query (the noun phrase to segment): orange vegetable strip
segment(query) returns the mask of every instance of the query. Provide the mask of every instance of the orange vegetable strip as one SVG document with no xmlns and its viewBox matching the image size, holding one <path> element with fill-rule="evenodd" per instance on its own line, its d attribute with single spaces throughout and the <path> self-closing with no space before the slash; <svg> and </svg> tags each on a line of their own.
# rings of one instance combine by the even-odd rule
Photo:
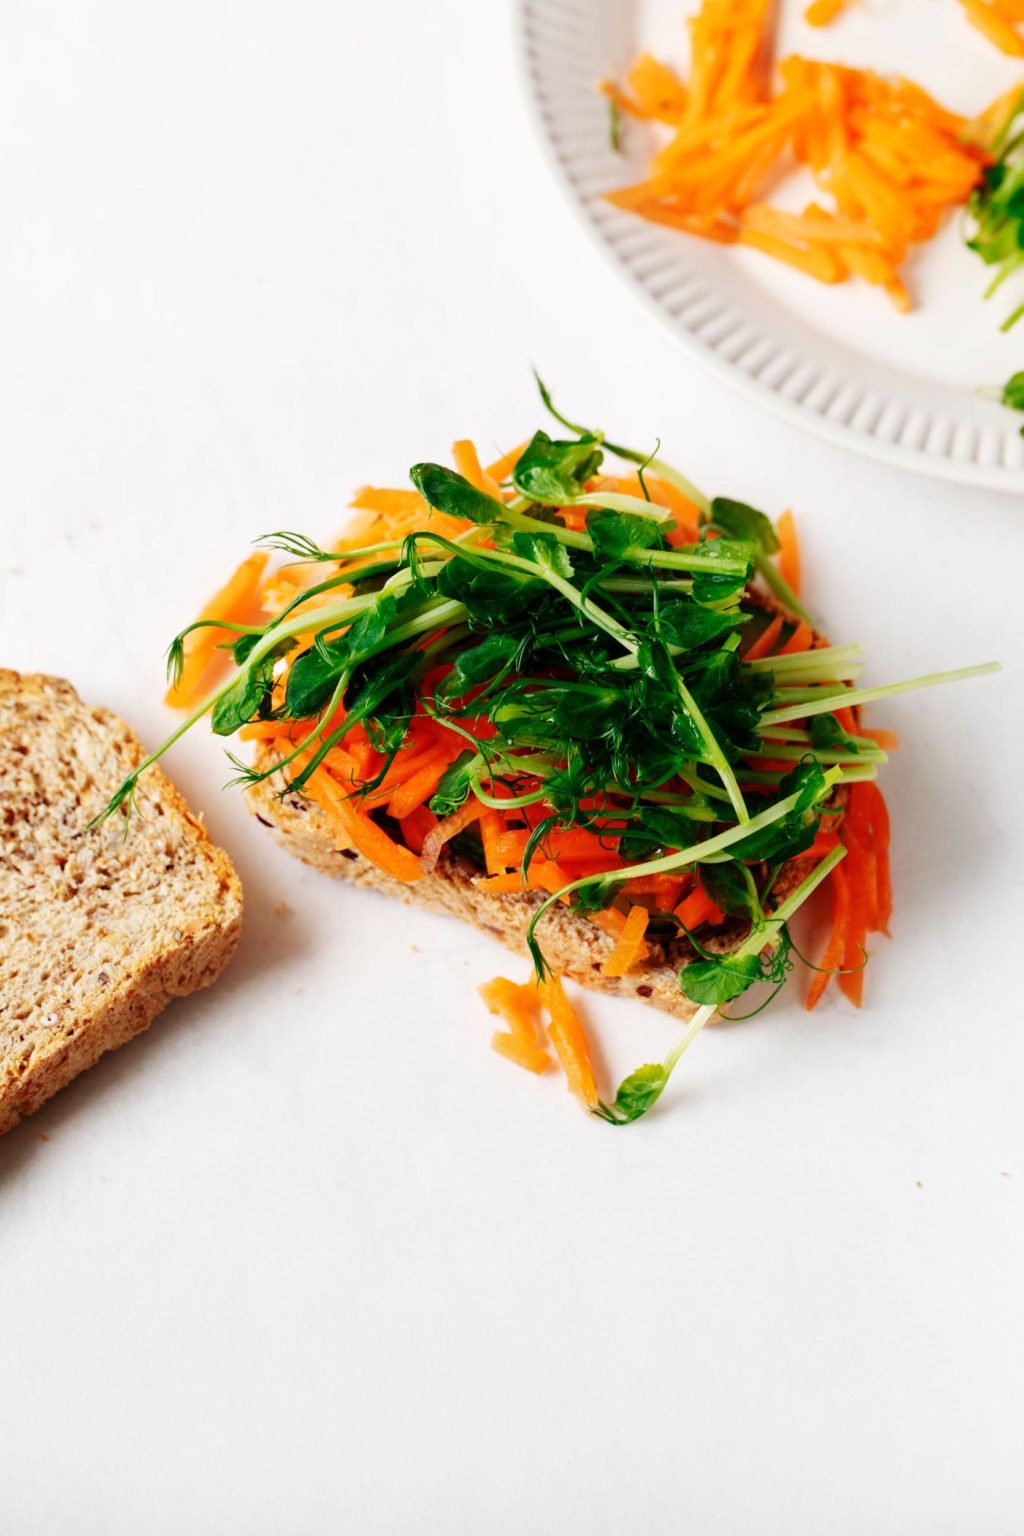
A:
<svg viewBox="0 0 1024 1536">
<path fill-rule="evenodd" d="M 862 727 L 858 733 L 872 740 L 883 750 L 890 751 L 898 749 L 900 745 L 900 738 L 897 732 L 885 729 Z M 847 729 L 853 730 L 853 727 L 843 727 Z"/>
<path fill-rule="evenodd" d="M 607 977 L 624 977 L 637 962 L 640 949 L 651 914 L 641 905 L 633 905 L 626 918 L 623 930 L 613 949 L 601 966 L 601 973 Z"/>
<path fill-rule="evenodd" d="M 223 659 L 225 671 L 228 663 L 227 653 L 219 653 L 219 646 L 236 638 L 232 631 L 210 627 L 191 631 L 184 639 L 184 662 L 179 683 L 168 690 L 165 701 L 175 707 L 184 708 L 198 702 L 200 685 L 215 658 Z M 268 561 L 267 553 L 255 553 L 241 563 L 226 583 L 203 607 L 198 617 L 202 621 L 219 619 L 239 623 L 248 622 L 253 616 L 263 573 Z"/>
<path fill-rule="evenodd" d="M 428 833 L 424 841 L 421 863 L 424 873 L 431 873 L 435 868 L 444 845 L 459 832 L 478 818 L 482 808 L 480 802 L 471 796 L 466 803 L 450 816 L 442 821 Z"/>
<path fill-rule="evenodd" d="M 1024 41 L 996 8 L 982 0 L 960 0 L 969 22 L 1002 52 L 1010 56 L 1024 56 Z"/>
<path fill-rule="evenodd" d="M 292 739 L 290 733 L 297 728 L 299 722 L 292 720 L 271 720 L 269 721 L 255 721 L 242 726 L 238 732 L 239 739 L 243 741 L 269 739 L 281 736 Z"/>
<path fill-rule="evenodd" d="M 801 588 L 801 560 L 799 543 L 793 513 L 787 509 L 779 517 L 775 526 L 780 546 L 777 559 L 780 573 L 793 592 L 799 595 Z"/>
<path fill-rule="evenodd" d="M 499 484 L 499 485 L 510 477 L 527 445 L 527 440 L 525 440 L 514 449 L 486 467 L 485 474 Z"/>
<path fill-rule="evenodd" d="M 869 874 L 863 848 L 852 832 L 844 826 L 843 838 L 848 850 L 844 863 L 849 887 L 849 920 L 842 963 L 845 974 L 839 974 L 838 983 L 841 991 L 858 1008 L 861 1004 L 863 990 L 865 947 L 868 927 L 868 912 L 870 897 L 867 885 Z"/>
<path fill-rule="evenodd" d="M 871 829 L 876 860 L 876 926 L 888 936 L 892 911 L 892 898 L 889 856 L 890 834 L 890 822 L 887 805 L 881 791 L 873 781 L 866 781 L 853 787 L 858 790 Z"/>
<path fill-rule="evenodd" d="M 400 822 L 404 842 L 415 853 L 420 855 L 426 837 L 438 824 L 438 817 L 424 804 L 418 807 Z"/>
<path fill-rule="evenodd" d="M 357 490 L 350 504 L 355 508 L 372 511 L 382 514 L 406 516 L 411 513 L 420 512 L 425 518 L 427 509 L 422 497 L 415 490 L 377 488 L 372 486 L 363 486 Z M 360 530 L 360 539 L 365 530 Z M 346 537 L 350 536 L 347 529 Z"/>
<path fill-rule="evenodd" d="M 621 888 L 623 892 L 630 900 L 642 896 L 651 896 L 656 898 L 660 911 L 673 911 L 680 901 L 685 883 L 683 879 L 664 875 L 654 875 L 627 880 Z"/>
<path fill-rule="evenodd" d="M 489 875 L 497 875 L 503 873 L 508 867 L 508 861 L 502 857 L 499 851 L 499 842 L 504 826 L 504 821 L 500 812 L 493 808 L 487 807 L 482 810 L 480 818 L 480 828 L 485 858 L 485 866 Z"/>
<path fill-rule="evenodd" d="M 843 964 L 846 951 L 850 908 L 849 884 L 843 865 L 837 865 L 830 875 L 833 901 L 833 912 L 831 933 L 820 962 L 820 969 L 813 973 L 808 991 L 805 1006 L 809 1012 L 814 1009 L 827 987 L 835 970 Z"/>
<path fill-rule="evenodd" d="M 434 793 L 448 765 L 445 753 L 439 753 L 396 789 L 387 806 L 388 814 L 399 820 L 407 816 Z"/>
<path fill-rule="evenodd" d="M 517 1036 L 503 1031 L 495 1031 L 491 1040 L 492 1049 L 515 1064 L 536 1075 L 542 1075 L 551 1069 L 552 1064 L 550 1056 L 543 1048 L 533 1045 Z"/>
<path fill-rule="evenodd" d="M 548 1033 L 566 1078 L 568 1087 L 585 1109 L 592 1109 L 599 1101 L 588 1045 L 581 1021 L 566 996 L 560 978 L 553 977 L 540 983 L 537 989 L 541 1000 L 549 1015 Z"/>
<path fill-rule="evenodd" d="M 825 284 L 833 284 L 842 280 L 842 271 L 835 257 L 822 246 L 798 247 L 780 239 L 741 227 L 738 237 L 740 243 L 759 250 Z"/>
<path fill-rule="evenodd" d="M 502 1018 L 509 1031 L 496 1031 L 492 1038 L 492 1048 L 517 1064 L 535 1073 L 545 1072 L 551 1064 L 540 1026 L 540 1001 L 533 985 L 518 985 L 503 977 L 497 977 L 478 987 L 478 992 L 491 1014 Z"/>
<path fill-rule="evenodd" d="M 411 779 L 421 771 L 437 763 L 444 765 L 451 759 L 448 749 L 439 742 L 414 742 L 409 744 L 397 754 L 378 786 L 361 797 L 363 805 L 370 807 L 388 801 L 398 789 L 409 783 Z M 402 814 L 411 814 L 411 808 Z"/>
<path fill-rule="evenodd" d="M 705 923 L 718 924 L 723 923 L 725 915 L 715 904 L 699 884 L 679 905 L 675 910 L 675 914 L 686 928 L 693 930 Z"/>
<path fill-rule="evenodd" d="M 782 629 L 783 619 L 778 615 L 771 620 L 762 633 L 742 654 L 743 660 L 748 661 L 756 660 L 770 655 Z"/>
<path fill-rule="evenodd" d="M 498 484 L 486 474 L 481 466 L 475 446 L 471 440 L 458 440 L 453 445 L 453 454 L 457 471 L 479 490 L 499 501 L 501 497 Z"/>
<path fill-rule="evenodd" d="M 304 787 L 304 793 L 325 812 L 339 847 L 354 847 L 379 869 L 403 883 L 409 884 L 421 879 L 425 872 L 419 861 L 409 849 L 395 842 L 367 816 L 359 811 L 343 790 L 321 767 L 315 770 Z M 296 761 L 308 760 L 308 754 L 303 754 Z"/>
<path fill-rule="evenodd" d="M 810 625 L 805 621 L 801 621 L 787 642 L 776 653 L 781 656 L 806 652 L 812 648 L 814 633 Z"/>
<path fill-rule="evenodd" d="M 828 25 L 849 6 L 850 0 L 813 0 L 804 12 L 804 19 L 809 25 L 820 28 Z"/>
</svg>

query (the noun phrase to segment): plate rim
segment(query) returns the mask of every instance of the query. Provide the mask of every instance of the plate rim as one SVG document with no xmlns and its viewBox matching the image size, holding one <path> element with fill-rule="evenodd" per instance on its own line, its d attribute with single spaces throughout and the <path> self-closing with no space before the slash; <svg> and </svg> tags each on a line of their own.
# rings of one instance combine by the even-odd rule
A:
<svg viewBox="0 0 1024 1536">
<path fill-rule="evenodd" d="M 950 482 L 1011 494 L 1024 492 L 1024 469 L 962 461 L 943 454 L 931 454 L 915 446 L 889 441 L 806 408 L 801 401 L 790 399 L 735 365 L 687 327 L 679 325 L 608 240 L 569 176 L 567 166 L 548 128 L 530 55 L 533 25 L 532 10 L 537 0 L 513 0 L 515 66 L 533 134 L 567 205 L 597 251 L 642 308 L 659 322 L 661 328 L 702 367 L 738 393 L 777 418 L 854 456 L 860 455 L 908 472 Z M 545 0 L 561 7 L 564 0 Z"/>
</svg>

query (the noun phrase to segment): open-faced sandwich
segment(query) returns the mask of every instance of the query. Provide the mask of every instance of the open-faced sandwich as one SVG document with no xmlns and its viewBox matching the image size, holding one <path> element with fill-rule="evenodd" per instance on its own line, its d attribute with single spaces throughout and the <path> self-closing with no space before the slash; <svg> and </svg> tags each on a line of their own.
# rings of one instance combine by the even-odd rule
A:
<svg viewBox="0 0 1024 1536">
<path fill-rule="evenodd" d="M 335 876 L 462 917 L 534 958 L 533 983 L 491 982 L 484 1000 L 508 1021 L 497 1048 L 532 1071 L 549 1065 L 549 1040 L 586 1108 L 616 1124 L 637 1118 L 656 1100 L 683 1050 L 715 1012 L 762 982 L 778 988 L 794 966 L 788 921 L 822 882 L 832 883 L 833 932 L 809 985 L 812 1005 L 833 976 L 859 1002 L 867 934 L 885 930 L 890 912 L 887 814 L 875 778 L 892 738 L 862 723 L 863 704 L 941 677 L 862 689 L 860 645 L 831 645 L 801 606 L 795 528 L 730 499 L 708 499 L 662 460 L 616 445 L 559 417 L 566 437 L 540 433 L 484 470 L 471 443 L 455 444 L 455 468 L 417 463 L 409 490 L 361 490 L 358 521 L 331 550 L 289 533 L 261 541 L 293 559 L 267 578 L 264 555 L 252 556 L 171 649 L 172 701 L 192 710 L 164 748 L 207 714 L 216 733 L 256 743 L 253 764 L 236 763 L 254 811 L 298 857 Z M 687 1022 L 668 1061 L 638 1069 L 609 1104 L 599 1099 L 581 1028 L 561 981 L 644 999 Z M 107 811 L 127 810 L 144 763 L 121 785 Z M 211 690 L 211 673 L 228 646 L 235 669 Z"/>
</svg>

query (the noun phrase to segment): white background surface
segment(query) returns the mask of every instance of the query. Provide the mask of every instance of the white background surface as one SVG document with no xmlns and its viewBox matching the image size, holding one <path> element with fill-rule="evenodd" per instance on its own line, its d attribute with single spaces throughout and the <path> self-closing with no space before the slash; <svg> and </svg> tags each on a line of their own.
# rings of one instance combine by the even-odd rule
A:
<svg viewBox="0 0 1024 1536">
<path fill-rule="evenodd" d="M 794 434 L 708 381 L 624 294 L 560 201 L 529 132 L 510 59 L 510 20 L 500 4 L 114 4 L 41 0 L 0 15 L 1 430 L 0 663 L 70 675 L 85 697 L 122 711 L 151 743 L 165 732 L 160 655 L 169 637 L 268 526 L 330 536 L 360 482 L 390 483 L 464 434 L 501 449 L 539 425 L 527 364 L 541 365 L 565 408 L 640 443 L 659 433 L 667 453 L 710 489 L 799 513 L 813 603 L 836 639 L 868 642 L 871 680 L 1001 656 L 1004 675 L 875 709 L 907 742 L 885 778 L 895 822 L 896 940 L 879 951 L 859 1017 L 841 1001 L 806 1017 L 795 996 L 751 1024 L 705 1034 L 651 1121 L 618 1133 L 579 1116 L 557 1078 L 536 1082 L 493 1055 L 476 982 L 525 965 L 459 928 L 334 886 L 272 849 L 229 793 L 219 745 L 198 735 L 175 751 L 170 770 L 235 857 L 247 888 L 247 928 L 231 971 L 0 1143 L 0 1525 L 17 1536 L 293 1532 L 596 1533 L 1018 1533 L 1024 1523 L 1020 1406 L 1024 1043 L 1020 1013 L 1021 507 L 995 495 L 913 480 Z M 611 1077 L 667 1046 L 675 1028 L 641 1006 L 587 1004 Z"/>
</svg>

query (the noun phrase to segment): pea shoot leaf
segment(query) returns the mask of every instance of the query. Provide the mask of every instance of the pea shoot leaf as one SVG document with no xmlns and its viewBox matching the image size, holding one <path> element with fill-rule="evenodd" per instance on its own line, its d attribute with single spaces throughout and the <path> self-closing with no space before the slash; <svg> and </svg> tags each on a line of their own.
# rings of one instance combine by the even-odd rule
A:
<svg viewBox="0 0 1024 1536">
<path fill-rule="evenodd" d="M 811 717 L 810 730 L 812 746 L 817 749 L 839 749 L 857 754 L 861 743 L 846 731 L 834 713 L 824 713 Z"/>
<path fill-rule="evenodd" d="M 697 1004 L 721 1006 L 739 996 L 761 978 L 761 961 L 759 955 L 725 956 L 697 960 L 685 966 L 679 972 L 679 986 L 689 1000 Z"/>
<path fill-rule="evenodd" d="M 669 1078 L 663 1063 L 649 1063 L 635 1070 L 619 1086 L 615 1099 L 610 1105 L 600 1102 L 592 1112 L 599 1118 L 614 1126 L 632 1123 L 647 1113 L 660 1097 Z"/>
<path fill-rule="evenodd" d="M 721 636 L 746 621 L 746 616 L 738 611 L 722 612 L 703 607 L 694 602 L 674 601 L 662 606 L 659 616 L 659 632 L 665 643 L 685 651 L 694 650 Z"/>
<path fill-rule="evenodd" d="M 513 473 L 513 484 L 519 493 L 533 501 L 556 506 L 567 504 L 580 494 L 583 483 L 598 470 L 603 458 L 597 439 L 588 433 L 573 441 L 553 440 L 543 431 L 538 431 L 520 457 Z"/>
<path fill-rule="evenodd" d="M 460 697 L 472 689 L 489 681 L 508 667 L 520 647 L 520 641 L 514 636 L 495 630 L 476 645 L 462 650 L 456 655 L 451 671 L 440 685 L 439 692 L 442 698 Z"/>
<path fill-rule="evenodd" d="M 444 466 L 428 462 L 414 465 L 410 471 L 410 478 L 429 506 L 454 518 L 465 519 L 478 524 L 493 523 L 500 515 L 500 507 L 494 499 L 481 491 L 459 473 Z"/>
<path fill-rule="evenodd" d="M 744 503 L 727 498 L 716 498 L 711 501 L 709 521 L 718 529 L 734 539 L 750 541 L 762 554 L 769 555 L 779 552 L 779 542 L 772 522 L 765 514 Z"/>
<path fill-rule="evenodd" d="M 466 749 L 445 771 L 429 803 L 430 809 L 442 819 L 452 814 L 464 804 L 469 794 L 474 775 L 473 770 L 479 755 L 472 750 Z"/>
<path fill-rule="evenodd" d="M 568 550 L 554 534 L 543 534 L 516 532 L 512 542 L 516 554 L 538 566 L 543 571 L 568 580 L 573 574 L 573 565 Z"/>
<path fill-rule="evenodd" d="M 644 549 L 659 545 L 662 541 L 657 524 L 650 518 L 635 514 L 599 509 L 587 519 L 587 532 L 593 540 L 597 559 L 602 562 L 612 562 L 620 559 L 628 548 Z"/>
</svg>

